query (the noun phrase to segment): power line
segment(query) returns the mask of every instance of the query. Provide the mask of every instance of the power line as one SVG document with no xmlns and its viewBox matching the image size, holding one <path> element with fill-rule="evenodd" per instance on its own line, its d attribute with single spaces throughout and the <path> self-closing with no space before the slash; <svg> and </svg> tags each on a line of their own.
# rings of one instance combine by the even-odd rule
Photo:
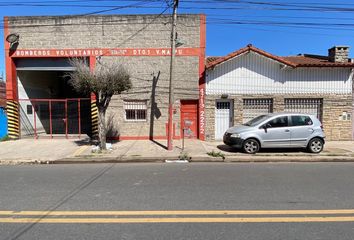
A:
<svg viewBox="0 0 354 240">
<path fill-rule="evenodd" d="M 259 2 L 246 2 L 238 1 L 238 7 L 232 6 L 223 7 L 215 5 L 215 3 L 226 3 L 230 4 L 230 1 L 202 1 L 184 1 L 190 3 L 195 3 L 212 4 L 214 7 L 209 7 L 203 6 L 204 7 L 189 6 L 180 7 L 183 9 L 189 9 L 218 10 L 230 10 L 251 9 L 272 10 L 303 11 L 308 11 L 331 12 L 354 12 L 354 7 L 343 7 L 321 6 L 305 5 L 287 4 L 281 3 Z M 0 3 L 0 6 L 7 7 L 13 6 L 18 7 L 26 7 L 30 6 L 35 7 L 62 7 L 95 8 L 110 8 L 119 7 L 116 5 L 101 5 L 77 4 L 73 4 L 68 2 L 64 3 L 54 3 L 56 4 L 47 3 L 11 2 L 5 3 Z M 155 8 L 157 7 L 150 6 L 146 7 L 142 6 L 136 8 Z M 157 3 L 157 1 L 151 1 L 151 3 Z"/>
<path fill-rule="evenodd" d="M 354 23 L 346 21 L 333 21 L 329 22 L 325 20 L 354 20 L 354 18 L 327 17 L 307 16 L 256 16 L 258 15 L 247 16 L 225 15 L 231 18 L 221 18 L 222 15 L 216 14 L 207 14 L 211 16 L 220 16 L 218 17 L 207 17 L 208 26 L 217 26 L 221 25 L 230 27 L 253 26 L 259 26 L 266 29 L 257 29 L 263 31 L 270 31 L 287 32 L 280 29 L 286 28 L 297 29 L 308 29 L 311 35 L 316 35 L 312 30 L 326 31 L 327 30 L 344 31 L 349 32 L 353 31 Z M 299 12 L 308 11 L 312 11 L 325 14 L 323 10 L 337 10 L 341 13 L 346 13 L 354 11 L 353 4 L 347 3 L 343 3 L 301 2 L 289 2 L 285 3 L 274 1 L 256 1 L 234 0 L 180 0 L 187 5 L 178 8 L 192 10 L 207 9 L 213 12 L 221 9 L 224 10 L 267 10 L 275 12 L 287 11 L 291 11 L 295 9 Z M 63 1 L 54 0 L 52 1 L 24 1 L 18 2 L 0 1 L 0 4 L 53 4 L 61 4 L 63 5 L 76 3 L 80 7 L 84 8 L 90 5 L 79 3 L 97 3 L 97 5 L 91 4 L 94 7 L 104 8 L 111 5 L 115 7 L 107 9 L 79 15 L 64 16 L 64 18 L 78 18 L 86 15 L 90 15 L 125 8 L 137 9 L 144 8 L 161 8 L 154 5 L 156 4 L 169 4 L 170 0 L 144 0 L 140 1 L 132 0 L 125 0 L 121 2 L 133 2 L 128 5 L 105 4 L 117 1 L 101 0 L 61 0 Z M 20 31 L 26 31 L 31 28 L 37 27 L 36 33 L 51 33 L 56 31 L 56 29 L 46 31 L 40 27 L 81 26 L 97 26 L 104 25 L 108 26 L 123 25 L 130 23 L 133 25 L 143 25 L 144 31 L 148 32 L 156 30 L 146 27 L 146 23 L 137 21 L 128 21 L 117 19 L 104 20 L 104 14 L 101 21 L 82 23 L 65 23 L 29 24 L 25 25 L 21 24 L 16 24 L 17 22 L 21 23 L 27 19 L 34 19 L 40 21 L 41 17 L 20 17 L 11 19 L 11 28 L 16 28 Z M 199 24 L 192 24 L 178 21 L 183 27 L 199 27 Z M 89 32 L 93 30 L 89 28 L 80 29 L 69 32 Z M 62 16 L 49 16 L 44 19 L 60 19 Z M 170 16 L 161 14 L 160 18 L 165 18 L 169 22 Z M 165 23 L 151 21 L 148 25 L 161 24 Z M 186 19 L 189 15 L 180 15 L 178 19 Z M 281 21 L 271 20 L 266 18 L 281 19 Z M 0 20 L 0 29 L 4 27 Z M 197 5 L 188 6 L 193 3 L 199 4 Z M 65 27 L 61 31 L 66 32 Z M 167 36 L 166 39 L 157 39 L 160 40 L 168 40 Z M 268 7 L 262 9 L 263 5 Z M 293 19 L 304 19 L 299 21 Z M 319 32 L 317 35 L 324 35 Z M 256 8 L 251 7 L 260 5 Z M 164 13 L 169 10 L 167 8 Z M 160 30 L 163 32 L 168 30 Z M 259 20 L 254 19 L 259 17 Z M 136 34 L 139 34 L 139 29 Z M 199 36 L 199 33 L 194 34 Z"/>
<path fill-rule="evenodd" d="M 250 25 L 267 26 L 290 27 L 301 27 L 314 29 L 331 30 L 345 30 L 352 31 L 353 30 L 354 23 L 345 23 L 341 22 L 335 23 L 311 22 L 298 22 L 280 21 L 258 20 L 258 21 L 243 19 L 221 18 L 208 18 L 207 22 L 209 26 L 210 25 Z M 123 20 L 109 20 L 107 21 L 103 20 L 103 21 L 91 23 L 83 23 L 81 22 L 77 23 L 41 24 L 19 25 L 10 25 L 9 28 L 16 29 L 21 33 L 20 29 L 25 29 L 42 27 L 81 26 L 100 26 L 104 24 L 105 26 L 109 26 L 126 25 L 127 23 L 137 25 L 146 25 L 146 23 Z M 46 33 L 55 32 L 56 28 L 51 31 L 45 31 L 37 29 L 36 30 L 37 33 Z M 186 27 L 199 27 L 199 25 L 187 25 L 182 22 L 178 22 L 182 25 Z M 68 30 L 68 32 L 81 32 L 90 31 L 91 29 L 86 30 L 80 29 L 76 31 Z M 158 23 L 152 22 L 148 25 L 156 24 L 161 25 L 166 25 L 160 22 Z M 151 30 L 145 30 L 148 31 L 157 31 L 153 29 Z M 157 15 L 160 17 L 167 17 L 165 16 Z M 163 12 L 167 12 L 166 8 Z M 63 33 L 66 31 L 62 29 Z M 169 31 L 167 30 L 160 30 L 163 31 Z M 0 25 L 0 27 L 5 27 Z"/>
<path fill-rule="evenodd" d="M 97 14 L 102 13 L 108 12 L 120 9 L 136 7 L 141 6 L 141 5 L 149 3 L 149 0 L 143 0 L 139 2 L 134 4 L 124 6 L 120 6 L 111 8 L 104 10 L 96 11 L 84 14 L 80 14 L 79 16 L 85 16 Z"/>
</svg>

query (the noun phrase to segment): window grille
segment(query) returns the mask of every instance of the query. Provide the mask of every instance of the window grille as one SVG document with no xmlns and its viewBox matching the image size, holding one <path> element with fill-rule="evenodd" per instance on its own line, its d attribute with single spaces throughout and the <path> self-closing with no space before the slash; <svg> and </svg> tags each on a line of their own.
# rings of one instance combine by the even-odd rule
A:
<svg viewBox="0 0 354 240">
<path fill-rule="evenodd" d="M 245 123 L 254 118 L 260 115 L 265 114 L 272 113 L 273 111 L 273 99 L 244 99 L 243 102 L 243 123 Z"/>
<path fill-rule="evenodd" d="M 285 105 L 284 110 L 287 112 L 291 112 L 309 114 L 316 116 L 320 121 L 322 121 L 323 109 L 322 110 L 323 103 L 323 99 L 302 98 L 292 99 L 289 99 L 291 98 L 283 100 L 285 101 Z"/>
<path fill-rule="evenodd" d="M 145 101 L 124 101 L 125 117 L 126 120 L 129 121 L 146 121 L 147 113 L 147 102 Z"/>
<path fill-rule="evenodd" d="M 227 102 L 222 101 L 220 102 L 216 102 L 217 108 L 218 109 L 225 109 L 229 110 L 230 108 L 231 103 L 229 101 Z"/>
</svg>

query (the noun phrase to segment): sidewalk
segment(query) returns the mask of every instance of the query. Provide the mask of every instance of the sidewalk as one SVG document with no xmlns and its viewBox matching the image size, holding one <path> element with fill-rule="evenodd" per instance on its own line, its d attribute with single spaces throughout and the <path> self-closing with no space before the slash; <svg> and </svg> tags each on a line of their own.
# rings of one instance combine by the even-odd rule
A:
<svg viewBox="0 0 354 240">
<path fill-rule="evenodd" d="M 165 162 L 165 160 L 176 160 L 180 159 L 192 162 L 332 162 L 337 161 L 350 162 L 354 162 L 354 142 L 345 142 L 333 141 L 325 143 L 325 148 L 323 152 L 319 154 L 311 154 L 301 150 L 265 150 L 253 155 L 245 154 L 229 147 L 220 142 L 205 142 L 197 140 L 186 140 L 184 149 L 182 152 L 182 141 L 174 141 L 174 147 L 173 151 L 166 151 L 166 141 L 148 141 L 150 140 L 125 141 L 117 142 L 112 144 L 112 149 L 104 153 L 92 153 L 92 146 L 87 139 L 74 139 L 70 140 L 64 139 L 41 139 L 37 140 L 29 139 L 20 139 L 22 140 L 12 141 L 0 142 L 0 163 L 5 164 L 38 163 L 70 163 L 115 162 Z"/>
</svg>

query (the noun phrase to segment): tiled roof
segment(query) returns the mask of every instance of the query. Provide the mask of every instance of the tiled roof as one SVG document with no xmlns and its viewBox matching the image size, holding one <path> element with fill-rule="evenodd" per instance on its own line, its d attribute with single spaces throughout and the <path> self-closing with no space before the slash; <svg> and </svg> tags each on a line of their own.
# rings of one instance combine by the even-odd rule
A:
<svg viewBox="0 0 354 240">
<path fill-rule="evenodd" d="M 282 57 L 271 54 L 255 47 L 250 44 L 247 46 L 229 54 L 226 56 L 212 59 L 212 56 L 209 61 L 207 57 L 206 64 L 207 69 L 211 68 L 228 60 L 243 54 L 251 51 L 259 54 L 279 62 L 294 68 L 299 67 L 347 67 L 354 68 L 354 63 L 352 62 L 341 63 L 337 62 L 333 62 L 329 61 L 328 57 L 322 56 L 312 55 L 304 54 L 306 55 L 296 56 Z"/>
<path fill-rule="evenodd" d="M 236 51 L 231 53 L 224 57 L 221 57 L 213 61 L 206 64 L 206 68 L 208 69 L 213 67 L 221 63 L 240 55 L 252 51 L 264 56 L 270 58 L 274 60 L 290 66 L 294 67 L 296 66 L 292 63 L 285 60 L 280 57 L 273 55 L 255 47 L 250 44 L 247 46 Z"/>
<path fill-rule="evenodd" d="M 354 67 L 354 63 L 352 62 L 347 62 L 343 63 L 339 62 L 333 62 L 329 61 L 328 57 L 324 56 L 308 55 L 304 54 L 306 55 L 294 56 L 282 57 L 282 58 L 294 63 L 299 67 Z"/>
<path fill-rule="evenodd" d="M 207 57 L 206 60 L 206 64 L 210 63 L 222 57 L 211 56 L 209 57 Z"/>
</svg>

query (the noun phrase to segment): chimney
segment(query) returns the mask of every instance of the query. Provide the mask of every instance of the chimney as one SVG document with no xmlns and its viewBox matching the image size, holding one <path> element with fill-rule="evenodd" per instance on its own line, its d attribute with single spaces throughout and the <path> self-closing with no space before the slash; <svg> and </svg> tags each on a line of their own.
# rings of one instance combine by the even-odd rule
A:
<svg viewBox="0 0 354 240">
<path fill-rule="evenodd" d="M 334 46 L 328 50 L 328 53 L 329 61 L 334 62 L 338 62 L 342 63 L 349 62 L 349 46 Z"/>
</svg>

